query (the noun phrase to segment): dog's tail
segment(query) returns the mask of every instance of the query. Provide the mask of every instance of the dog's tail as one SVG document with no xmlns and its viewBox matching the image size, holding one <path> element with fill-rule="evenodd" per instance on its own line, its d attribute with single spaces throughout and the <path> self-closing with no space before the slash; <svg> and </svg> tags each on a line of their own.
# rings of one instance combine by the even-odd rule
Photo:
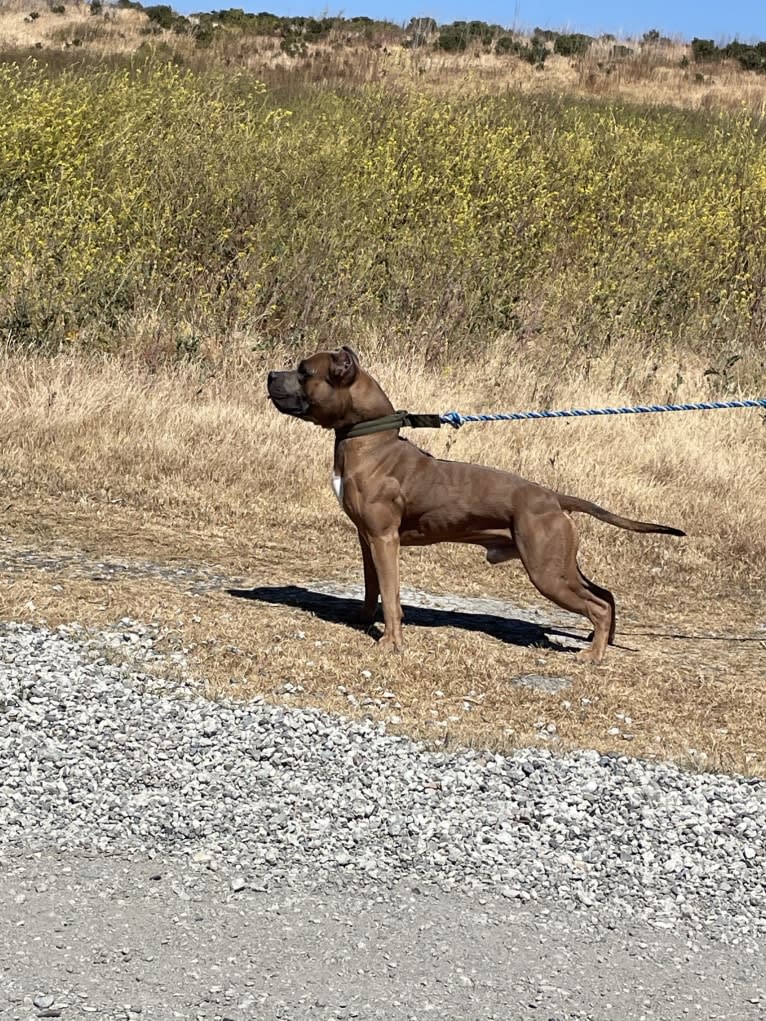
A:
<svg viewBox="0 0 766 1021">
<path fill-rule="evenodd" d="M 677 536 L 686 536 L 685 532 L 674 527 L 660 524 L 644 522 L 626 518 L 611 512 L 589 501 L 575 497 L 561 494 L 557 494 L 563 511 L 577 511 L 586 513 L 598 519 L 617 527 L 635 532 L 650 533 L 659 533 Z"/>
</svg>

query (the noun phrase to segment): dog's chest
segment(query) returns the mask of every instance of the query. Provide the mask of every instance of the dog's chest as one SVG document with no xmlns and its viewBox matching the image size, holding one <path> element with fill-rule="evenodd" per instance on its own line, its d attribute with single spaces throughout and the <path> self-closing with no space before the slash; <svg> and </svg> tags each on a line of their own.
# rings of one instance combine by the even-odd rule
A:
<svg viewBox="0 0 766 1021">
<path fill-rule="evenodd" d="M 336 475 L 334 474 L 332 478 L 332 487 L 336 497 L 342 508 L 343 505 L 343 480 L 342 476 Z"/>
</svg>

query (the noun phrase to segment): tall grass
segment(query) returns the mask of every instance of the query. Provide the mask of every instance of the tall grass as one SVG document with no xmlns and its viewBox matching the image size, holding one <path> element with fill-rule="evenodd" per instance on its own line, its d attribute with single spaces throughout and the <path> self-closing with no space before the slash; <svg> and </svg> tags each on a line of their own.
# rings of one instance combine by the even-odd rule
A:
<svg viewBox="0 0 766 1021">
<path fill-rule="evenodd" d="M 124 70 L 76 69 L 58 74 L 29 63 L 0 66 L 0 252 L 0 331 L 10 346 L 53 351 L 69 345 L 119 348 L 137 334 L 137 323 L 154 323 L 154 345 L 166 353 L 195 354 L 209 342 L 245 333 L 259 344 L 347 341 L 362 327 L 443 353 L 477 337 L 484 343 L 500 334 L 526 344 L 541 332 L 571 352 L 641 340 L 655 348 L 744 355 L 749 374 L 759 372 L 758 341 L 766 324 L 761 296 L 766 278 L 766 157 L 762 124 L 754 117 L 631 108 L 521 95 L 460 99 L 371 87 L 301 90 L 281 107 L 252 74 L 184 71 L 167 64 Z"/>
</svg>

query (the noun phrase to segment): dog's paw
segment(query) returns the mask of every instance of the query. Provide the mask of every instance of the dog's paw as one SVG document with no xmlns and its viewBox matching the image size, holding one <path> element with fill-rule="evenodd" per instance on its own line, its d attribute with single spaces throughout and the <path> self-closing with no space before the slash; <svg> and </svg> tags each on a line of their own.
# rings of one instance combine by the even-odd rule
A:
<svg viewBox="0 0 766 1021">
<path fill-rule="evenodd" d="M 601 656 L 597 655 L 591 647 L 586 647 L 578 652 L 575 657 L 578 661 L 595 665 L 599 665 L 603 659 L 603 655 Z"/>
<path fill-rule="evenodd" d="M 401 639 L 394 639 L 392 636 L 384 634 L 378 643 L 378 648 L 386 652 L 395 653 L 401 652 L 403 647 Z"/>
</svg>

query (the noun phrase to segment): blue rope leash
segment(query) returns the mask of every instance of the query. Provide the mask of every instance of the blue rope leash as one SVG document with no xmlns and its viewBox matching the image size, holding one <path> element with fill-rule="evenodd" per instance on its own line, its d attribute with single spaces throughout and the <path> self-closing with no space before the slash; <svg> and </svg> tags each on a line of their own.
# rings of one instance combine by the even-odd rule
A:
<svg viewBox="0 0 766 1021">
<path fill-rule="evenodd" d="M 464 415 L 458 412 L 452 411 L 438 415 L 440 422 L 457 428 L 467 423 L 585 417 L 609 415 L 639 414 L 676 411 L 713 410 L 732 408 L 766 407 L 766 398 L 753 399 L 658 405 L 648 405 L 628 407 L 611 407 L 592 409 L 549 410 L 471 415 Z"/>
</svg>

